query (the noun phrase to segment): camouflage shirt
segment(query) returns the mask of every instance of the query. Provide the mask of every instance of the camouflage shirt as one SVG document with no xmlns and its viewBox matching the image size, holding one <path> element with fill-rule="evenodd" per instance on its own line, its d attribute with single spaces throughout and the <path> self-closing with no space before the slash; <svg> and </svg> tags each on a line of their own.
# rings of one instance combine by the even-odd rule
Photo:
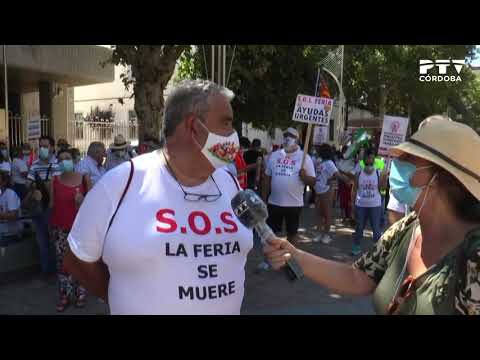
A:
<svg viewBox="0 0 480 360">
<path fill-rule="evenodd" d="M 374 248 L 370 251 L 366 253 L 353 264 L 353 267 L 364 272 L 378 285 L 392 261 L 397 249 L 400 245 L 409 225 L 418 220 L 415 213 L 411 213 L 410 215 L 402 219 L 387 230 Z M 456 309 L 460 314 L 471 315 L 480 315 L 480 246 L 478 246 L 467 254 L 466 277 L 463 288 L 458 291 L 455 297 L 455 305 Z"/>
</svg>

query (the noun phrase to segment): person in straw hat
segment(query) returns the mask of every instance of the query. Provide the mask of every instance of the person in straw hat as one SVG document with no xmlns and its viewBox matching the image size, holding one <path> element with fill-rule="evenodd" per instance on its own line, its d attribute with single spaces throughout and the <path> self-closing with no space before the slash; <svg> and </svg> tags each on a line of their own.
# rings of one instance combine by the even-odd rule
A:
<svg viewBox="0 0 480 360">
<path fill-rule="evenodd" d="M 113 145 L 112 143 L 107 153 L 107 157 L 105 165 L 106 171 L 110 170 L 124 162 L 128 161 L 134 157 L 130 148 L 130 141 L 127 142 L 123 136 L 120 134 L 115 136 Z"/>
<path fill-rule="evenodd" d="M 436 118 L 428 126 L 424 126 L 407 141 L 392 149 L 393 160 L 389 179 L 392 193 L 399 201 L 412 207 L 412 213 L 393 225 L 382 237 L 375 247 L 351 265 L 328 260 L 309 254 L 296 248 L 286 241 L 278 238 L 263 248 L 274 269 L 282 268 L 288 258 L 293 257 L 310 279 L 339 293 L 355 295 L 373 295 L 374 310 L 379 314 L 480 314 L 480 163 L 474 154 L 480 153 L 480 137 L 473 129 L 462 123 Z"/>
</svg>

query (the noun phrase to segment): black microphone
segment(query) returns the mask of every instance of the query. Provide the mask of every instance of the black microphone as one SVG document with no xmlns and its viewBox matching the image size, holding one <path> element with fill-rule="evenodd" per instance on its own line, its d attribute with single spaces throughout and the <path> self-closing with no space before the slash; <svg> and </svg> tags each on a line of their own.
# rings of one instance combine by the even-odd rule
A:
<svg viewBox="0 0 480 360">
<path fill-rule="evenodd" d="M 268 216 L 268 212 L 266 204 L 262 200 L 255 192 L 250 189 L 238 192 L 231 201 L 232 208 L 236 216 L 244 226 L 250 229 L 255 229 L 260 237 L 263 244 L 267 244 L 269 239 L 275 236 L 271 228 L 265 223 Z M 303 277 L 303 272 L 301 268 L 292 257 L 287 262 L 287 266 L 285 267 L 288 278 L 292 281 L 300 279 Z"/>
</svg>

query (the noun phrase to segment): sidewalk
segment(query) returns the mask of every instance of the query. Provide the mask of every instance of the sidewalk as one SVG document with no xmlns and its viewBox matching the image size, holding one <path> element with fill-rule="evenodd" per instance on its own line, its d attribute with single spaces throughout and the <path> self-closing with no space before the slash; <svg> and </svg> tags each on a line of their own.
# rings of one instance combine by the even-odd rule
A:
<svg viewBox="0 0 480 360">
<path fill-rule="evenodd" d="M 252 315 L 322 315 L 326 314 L 337 315 L 360 315 L 374 314 L 370 298 L 345 297 L 330 292 L 326 289 L 313 283 L 307 279 L 294 283 L 289 282 L 283 273 L 270 271 L 258 274 L 254 273 L 256 267 L 261 261 L 263 257 L 253 249 L 247 259 L 246 273 L 245 295 L 241 314 Z M 56 301 L 56 288 L 55 277 L 46 281 L 41 279 L 36 271 L 25 271 L 15 274 L 11 279 L 1 278 L 0 283 L 0 315 L 56 315 L 55 307 Z M 329 259 L 345 262 L 353 262 L 354 258 L 349 255 L 352 242 L 351 237 L 352 230 L 342 226 L 339 222 L 335 226 L 334 241 L 328 245 L 311 241 L 315 234 L 313 227 L 315 222 L 314 209 L 306 208 L 303 211 L 300 232 L 304 239 L 298 246 L 307 251 Z M 108 314 L 108 306 L 90 296 L 85 309 L 77 309 L 70 307 L 62 314 L 69 315 L 99 315 Z M 372 245 L 371 234 L 365 238 L 363 246 L 365 250 Z"/>
</svg>

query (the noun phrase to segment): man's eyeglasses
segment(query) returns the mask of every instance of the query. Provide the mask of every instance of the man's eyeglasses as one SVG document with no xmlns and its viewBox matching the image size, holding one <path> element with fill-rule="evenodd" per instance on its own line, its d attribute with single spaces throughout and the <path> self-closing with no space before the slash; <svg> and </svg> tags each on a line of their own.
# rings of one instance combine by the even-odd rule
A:
<svg viewBox="0 0 480 360">
<path fill-rule="evenodd" d="M 175 180 L 181 189 L 184 194 L 184 198 L 186 201 L 190 201 L 195 202 L 203 200 L 207 202 L 213 202 L 219 199 L 222 195 L 222 193 L 219 188 L 213 177 L 214 176 L 210 176 L 211 179 L 215 185 L 218 191 L 218 194 L 211 195 L 203 194 L 199 194 L 186 192 L 174 174 L 168 162 L 164 153 L 162 152 L 163 156 L 172 176 Z"/>
<path fill-rule="evenodd" d="M 218 192 L 218 194 L 210 195 L 202 194 L 190 193 L 186 192 L 179 182 L 175 179 L 180 187 L 184 194 L 184 199 L 187 201 L 199 201 L 203 200 L 207 202 L 213 202 L 219 199 L 222 195 L 221 191 L 220 190 L 213 177 L 211 175 L 210 177 L 217 188 Z"/>
</svg>

